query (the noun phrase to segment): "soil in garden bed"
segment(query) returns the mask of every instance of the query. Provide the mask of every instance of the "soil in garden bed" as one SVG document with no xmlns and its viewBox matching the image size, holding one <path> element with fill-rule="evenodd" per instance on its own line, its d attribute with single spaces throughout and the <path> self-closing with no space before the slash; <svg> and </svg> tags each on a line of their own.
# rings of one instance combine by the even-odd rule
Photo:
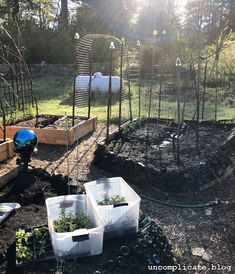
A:
<svg viewBox="0 0 235 274">
<path fill-rule="evenodd" d="M 20 228 L 42 225 L 47 223 L 47 216 L 46 212 L 45 199 L 54 196 L 67 194 L 67 178 L 60 175 L 54 175 L 52 176 L 44 170 L 40 169 L 30 170 L 29 174 L 21 174 L 15 179 L 1 190 L 0 197 L 0 202 L 17 202 L 22 206 L 11 214 L 0 226 L 1 235 L 5 235 L 0 237 L 0 273 L 8 272 L 6 273 L 15 273 L 14 271 L 15 259 L 13 254 L 15 253 L 14 244 L 16 230 Z"/>
<path fill-rule="evenodd" d="M 37 127 L 39 128 L 54 129 L 72 127 L 72 117 L 60 116 L 54 115 L 56 116 L 50 115 L 39 115 L 37 119 L 36 118 L 29 118 L 22 121 L 17 121 L 16 123 L 12 124 L 11 125 L 23 127 L 36 127 L 36 121 L 37 123 Z M 75 125 L 88 118 L 79 117 L 78 119 L 75 119 Z"/>
<path fill-rule="evenodd" d="M 227 166 L 229 161 L 228 157 L 221 147 L 228 137 L 235 124 L 219 124 L 204 122 L 199 125 L 199 145 L 197 150 L 196 139 L 196 124 L 193 122 L 187 122 L 181 131 L 179 143 L 180 143 L 180 161 L 178 165 L 177 160 L 177 138 L 173 137 L 177 135 L 177 124 L 169 120 L 162 120 L 152 119 L 150 120 L 138 120 L 125 127 L 122 132 L 115 135 L 113 140 L 106 145 L 99 148 L 95 153 L 96 157 L 94 162 L 99 166 L 120 176 L 120 175 L 133 183 L 138 183 L 143 184 L 147 181 L 151 182 L 160 188 L 169 191 L 186 190 L 187 186 L 192 189 L 200 187 L 203 184 L 215 179 L 215 168 L 218 177 L 221 170 Z M 190 180 L 193 184 L 189 185 Z"/>
</svg>

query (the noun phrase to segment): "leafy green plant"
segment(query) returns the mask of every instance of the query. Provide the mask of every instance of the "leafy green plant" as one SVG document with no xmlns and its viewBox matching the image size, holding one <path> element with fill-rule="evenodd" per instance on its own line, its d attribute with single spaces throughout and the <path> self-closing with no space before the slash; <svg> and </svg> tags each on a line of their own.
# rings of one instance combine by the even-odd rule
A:
<svg viewBox="0 0 235 274">
<path fill-rule="evenodd" d="M 118 195 L 114 195 L 112 196 L 108 199 L 106 199 L 102 201 L 97 201 L 97 204 L 102 206 L 105 205 L 112 205 L 116 203 L 126 202 L 125 201 L 125 197 Z"/>
<path fill-rule="evenodd" d="M 34 228 L 33 231 L 33 235 L 36 239 L 40 240 L 43 239 L 48 238 L 49 234 L 48 229 L 46 227 L 42 227 L 40 228 Z"/>
<path fill-rule="evenodd" d="M 20 228 L 16 233 L 16 243 L 21 244 L 30 242 L 29 241 L 29 238 L 33 235 L 29 232 L 24 232 L 26 231 Z"/>
<path fill-rule="evenodd" d="M 71 213 L 65 213 L 65 211 L 66 210 L 62 209 L 60 214 L 59 219 L 58 219 L 53 222 L 53 224 L 55 231 L 60 233 L 67 232 L 71 232 L 77 229 L 85 228 L 87 229 L 91 228 L 91 224 L 88 216 L 86 216 L 83 212 L 79 212 L 75 215 L 74 215 Z"/>
<path fill-rule="evenodd" d="M 17 246 L 17 258 L 18 258 L 22 260 L 30 260 L 32 258 L 32 254 L 29 248 L 30 247 L 28 247 L 24 245 L 21 245 Z"/>
<path fill-rule="evenodd" d="M 39 256 L 44 256 L 42 255 L 46 254 L 47 241 L 49 238 L 49 232 L 47 228 L 46 227 L 43 227 L 39 228 L 34 228 L 33 231 L 33 235 L 38 242 L 38 246 L 39 248 L 38 252 L 37 252 Z"/>
<path fill-rule="evenodd" d="M 16 233 L 16 238 L 17 254 L 17 258 L 23 260 L 28 260 L 32 258 L 32 253 L 30 249 L 27 245 L 29 242 L 29 240 L 32 235 L 30 232 L 24 232 L 26 231 L 20 228 Z"/>
</svg>

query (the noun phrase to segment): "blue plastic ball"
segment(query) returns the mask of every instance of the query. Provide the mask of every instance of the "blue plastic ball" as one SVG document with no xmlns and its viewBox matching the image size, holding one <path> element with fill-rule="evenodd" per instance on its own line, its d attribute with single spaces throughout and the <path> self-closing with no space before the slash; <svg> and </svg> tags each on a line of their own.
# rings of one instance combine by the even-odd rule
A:
<svg viewBox="0 0 235 274">
<path fill-rule="evenodd" d="M 14 137 L 14 144 L 17 151 L 33 151 L 35 147 L 36 147 L 38 142 L 37 137 L 37 136 L 34 132 L 34 131 L 27 129 L 22 129 L 17 132 Z"/>
</svg>

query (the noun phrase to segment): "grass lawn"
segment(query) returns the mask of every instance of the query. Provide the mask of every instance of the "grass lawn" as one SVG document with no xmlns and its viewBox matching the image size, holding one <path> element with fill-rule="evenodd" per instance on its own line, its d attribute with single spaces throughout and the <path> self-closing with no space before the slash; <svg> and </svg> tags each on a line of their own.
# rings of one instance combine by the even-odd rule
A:
<svg viewBox="0 0 235 274">
<path fill-rule="evenodd" d="M 72 66 L 58 66 L 54 65 L 42 70 L 38 73 L 34 73 L 34 91 L 38 99 L 39 110 L 39 114 L 45 114 L 72 115 L 72 105 L 73 79 L 73 75 L 74 75 Z M 231 98 L 231 93 L 222 90 L 219 92 L 217 120 L 224 119 L 235 119 L 234 94 Z M 161 108 L 161 118 L 176 118 L 176 96 L 174 95 L 170 98 L 166 96 L 163 94 Z M 181 109 L 183 109 L 183 102 L 185 102 L 184 118 L 191 120 L 194 115 L 196 108 L 196 101 L 193 94 L 184 94 L 182 91 L 181 98 Z M 204 116 L 206 120 L 214 120 L 215 115 L 214 112 L 215 106 L 213 97 L 214 91 L 213 89 L 207 89 L 208 98 L 205 103 L 205 114 Z M 93 104 L 91 111 L 91 116 L 97 116 L 98 120 L 103 122 L 106 121 L 107 113 L 107 108 L 104 103 L 99 104 L 98 99 Z M 148 97 L 149 85 L 145 83 L 141 90 L 141 116 L 148 116 L 149 96 Z M 133 99 L 132 104 L 132 109 L 133 117 L 137 117 L 139 112 L 138 109 L 139 102 L 138 97 L 138 87 L 132 84 L 132 95 Z M 158 98 L 156 95 L 152 100 L 151 117 L 157 117 L 158 113 Z M 112 106 L 112 118 L 114 122 L 117 119 L 119 106 L 117 99 Z M 81 116 L 87 116 L 87 108 L 76 108 L 76 115 Z M 129 109 L 127 99 L 122 109 L 123 111 L 123 116 L 128 117 L 129 113 Z M 158 90 L 157 84 L 154 89 Z M 103 102 L 106 101 L 103 97 Z"/>
</svg>

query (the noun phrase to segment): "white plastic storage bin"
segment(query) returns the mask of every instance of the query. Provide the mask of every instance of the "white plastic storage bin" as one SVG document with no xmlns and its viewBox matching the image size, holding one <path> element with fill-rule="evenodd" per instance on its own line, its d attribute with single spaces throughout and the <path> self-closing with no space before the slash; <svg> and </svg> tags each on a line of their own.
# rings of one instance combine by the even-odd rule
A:
<svg viewBox="0 0 235 274">
<path fill-rule="evenodd" d="M 73 256 L 80 257 L 90 256 L 94 255 L 101 254 L 103 249 L 103 243 L 104 223 L 97 210 L 88 205 L 89 202 L 86 195 L 67 195 L 65 196 L 60 196 L 46 199 L 46 203 L 48 220 L 48 225 L 54 253 L 57 258 L 63 258 L 68 256 L 75 257 Z M 65 213 L 70 213 L 75 214 L 79 212 L 83 212 L 90 218 L 91 224 L 94 227 L 90 229 L 79 229 L 72 232 L 58 233 L 54 231 L 53 225 L 53 221 L 58 219 L 61 212 L 61 209 L 65 209 Z"/>
<path fill-rule="evenodd" d="M 91 203 L 90 205 L 98 209 L 98 211 L 104 220 L 105 224 L 105 239 L 117 237 L 128 234 L 134 233 L 138 231 L 139 214 L 140 204 L 141 199 L 131 187 L 125 182 L 123 178 L 119 177 L 115 177 L 113 178 L 101 179 L 94 181 L 89 182 L 84 184 L 86 190 L 87 196 L 90 199 Z M 102 201 L 109 198 L 115 195 L 119 195 L 125 197 L 125 202 L 112 205 L 98 205 L 96 201 Z"/>
</svg>

